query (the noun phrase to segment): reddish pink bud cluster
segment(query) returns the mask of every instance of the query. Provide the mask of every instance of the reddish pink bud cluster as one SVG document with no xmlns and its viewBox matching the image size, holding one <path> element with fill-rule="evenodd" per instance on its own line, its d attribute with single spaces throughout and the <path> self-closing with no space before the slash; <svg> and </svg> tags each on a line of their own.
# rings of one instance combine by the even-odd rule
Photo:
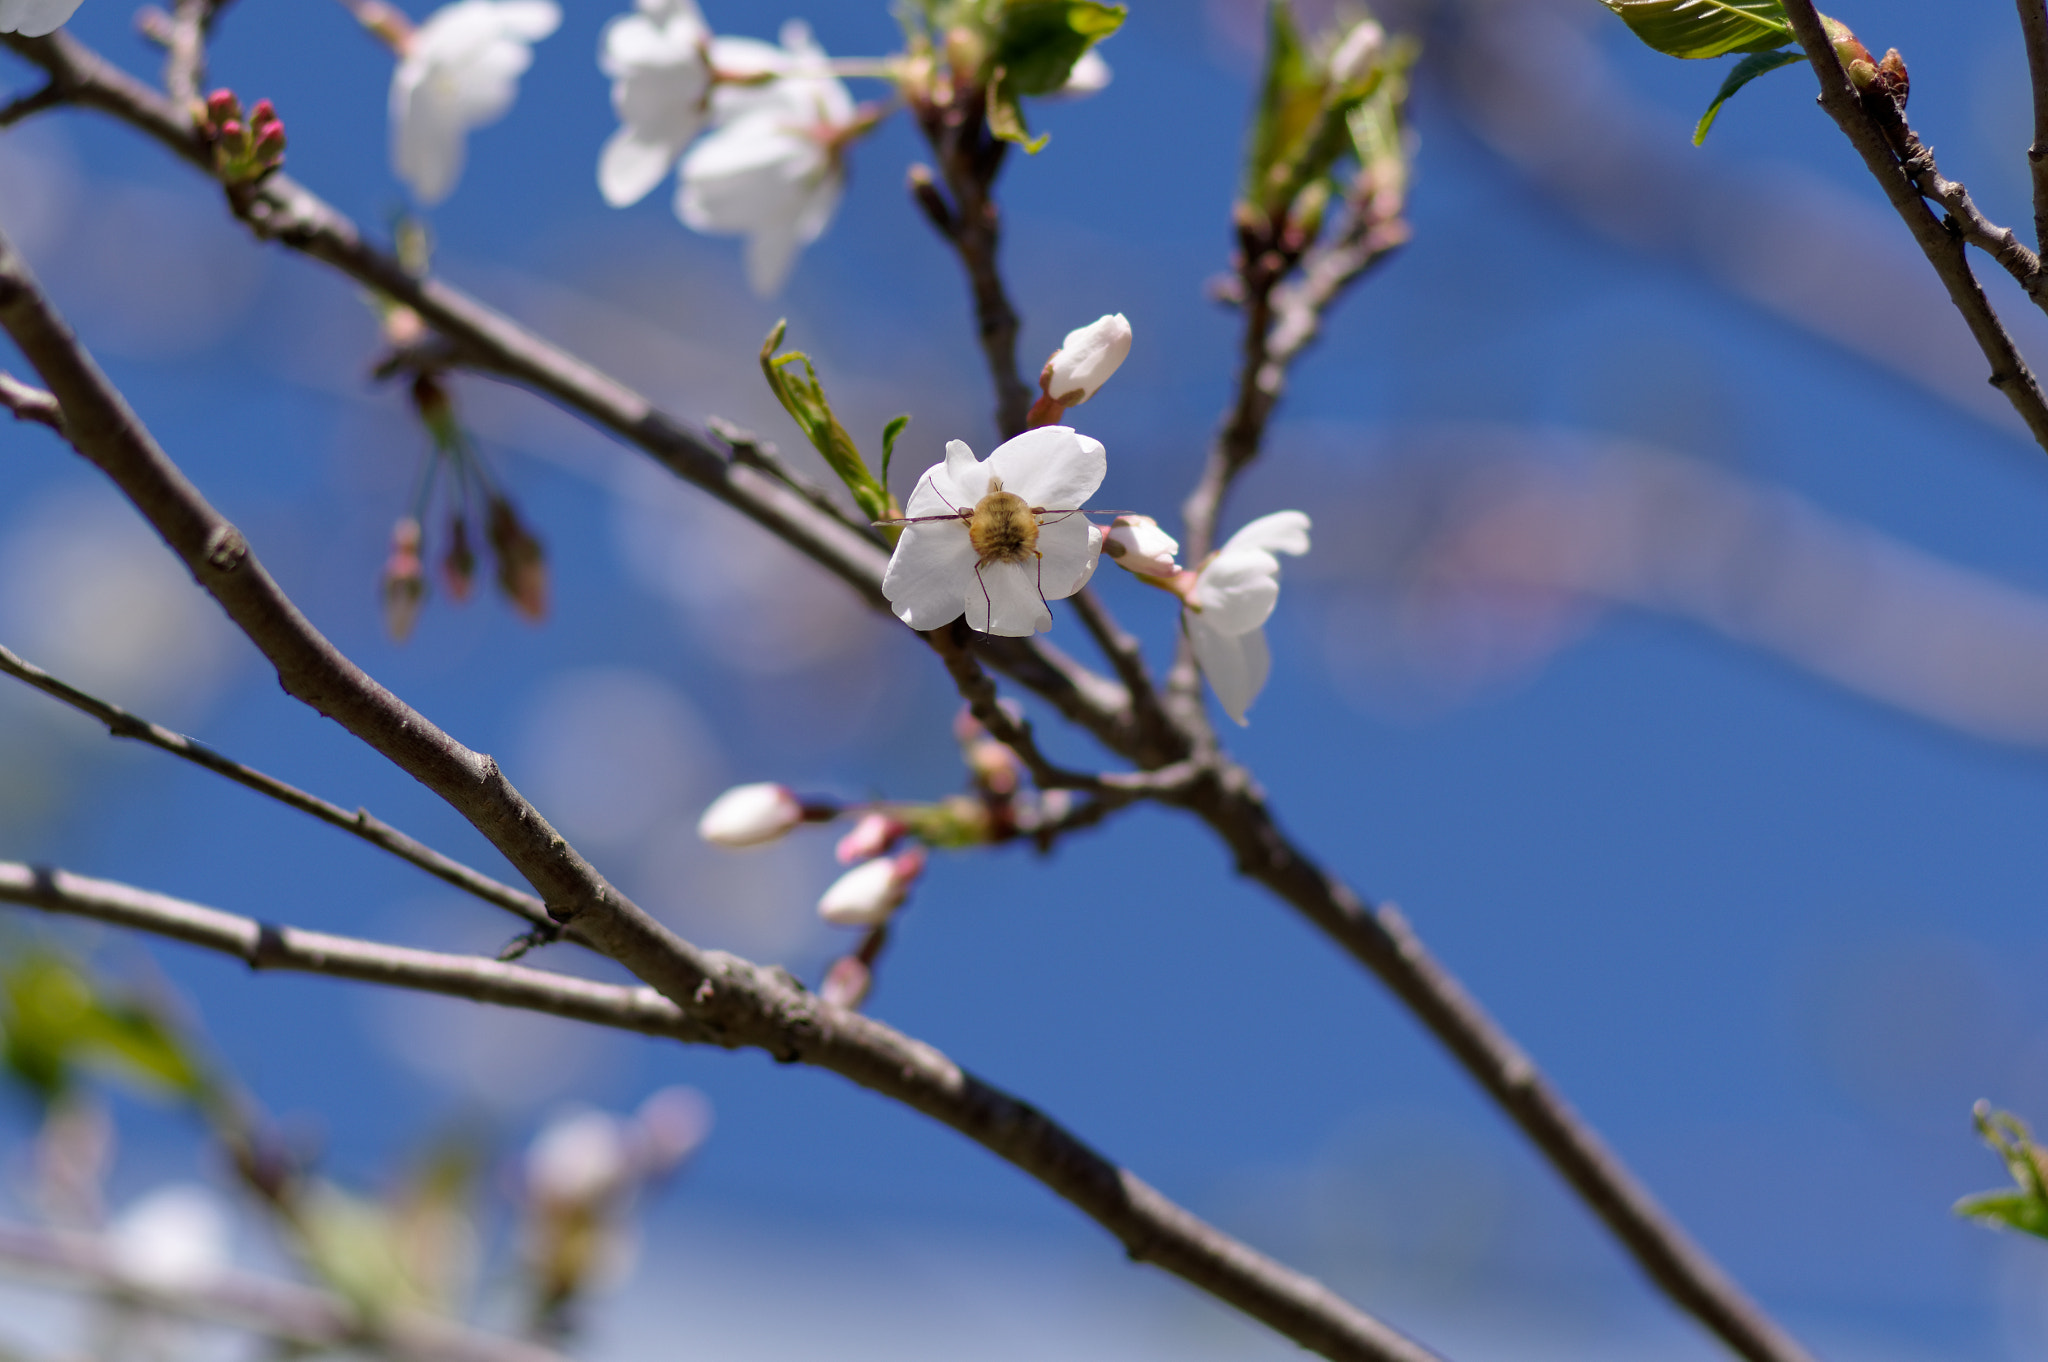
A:
<svg viewBox="0 0 2048 1362">
<path fill-rule="evenodd" d="M 221 88 L 207 98 L 199 129 L 211 146 L 215 175 L 226 185 L 252 184 L 282 166 L 287 138 L 283 123 L 269 99 L 259 100 L 245 115 L 236 94 Z"/>
</svg>

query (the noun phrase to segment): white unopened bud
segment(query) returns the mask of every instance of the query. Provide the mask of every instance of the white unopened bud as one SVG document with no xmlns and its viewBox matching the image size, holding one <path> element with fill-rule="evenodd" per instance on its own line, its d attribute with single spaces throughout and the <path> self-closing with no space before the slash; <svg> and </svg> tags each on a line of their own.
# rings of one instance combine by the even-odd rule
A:
<svg viewBox="0 0 2048 1362">
<path fill-rule="evenodd" d="M 1169 578 L 1180 570 L 1175 559 L 1179 546 L 1177 540 L 1164 532 L 1152 517 L 1137 515 L 1126 515 L 1117 518 L 1106 534 L 1102 551 L 1121 567 L 1143 576 Z"/>
<path fill-rule="evenodd" d="M 836 925 L 870 927 L 886 923 L 907 896 L 910 887 L 925 868 L 926 856 L 922 848 L 913 848 L 894 857 L 873 859 L 841 875 L 824 893 L 817 908 L 823 919 Z"/>
<path fill-rule="evenodd" d="M 1068 333 L 1060 349 L 1047 362 L 1041 374 L 1041 388 L 1046 397 L 1066 408 L 1086 402 L 1124 361 L 1130 351 L 1133 330 L 1121 313 L 1108 315 Z"/>
<path fill-rule="evenodd" d="M 1337 47 L 1330 60 L 1329 73 L 1331 81 L 1340 86 L 1348 86 L 1365 79 L 1384 48 L 1385 32 L 1377 22 L 1367 19 L 1356 24 Z"/>
<path fill-rule="evenodd" d="M 526 1153 L 525 1170 L 528 1195 L 538 1203 L 586 1205 L 608 1197 L 625 1182 L 630 1166 L 626 1134 L 615 1116 L 585 1108 L 555 1117 L 538 1135 Z"/>
<path fill-rule="evenodd" d="M 805 819 L 803 806 L 791 791 L 779 784 L 763 782 L 737 786 L 725 792 L 706 809 L 699 822 L 698 833 L 703 840 L 726 847 L 744 847 L 764 844 L 778 839 Z"/>
<path fill-rule="evenodd" d="M 1112 78 L 1111 67 L 1092 47 L 1075 61 L 1066 80 L 1055 93 L 1070 98 L 1083 97 L 1097 93 L 1106 88 Z"/>
</svg>

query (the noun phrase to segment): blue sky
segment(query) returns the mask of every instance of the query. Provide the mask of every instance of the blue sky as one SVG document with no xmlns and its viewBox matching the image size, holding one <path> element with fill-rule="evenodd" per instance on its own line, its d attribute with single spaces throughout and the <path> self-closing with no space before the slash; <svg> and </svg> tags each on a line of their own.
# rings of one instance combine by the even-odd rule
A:
<svg viewBox="0 0 2048 1362">
<path fill-rule="evenodd" d="M 1995 724 L 1955 695 L 2013 672 L 2047 590 L 2048 461 L 1982 393 L 1905 378 L 1841 335 L 1869 297 L 1799 302 L 1762 255 L 1617 230 L 1618 213 L 1515 157 L 1457 80 L 1448 36 L 1430 50 L 1416 96 L 1415 241 L 1351 297 L 1296 373 L 1263 464 L 1238 490 L 1226 523 L 1293 506 L 1316 517 L 1317 550 L 1286 573 L 1272 685 L 1232 743 L 1304 842 L 1368 893 L 1390 898 L 1738 1279 L 1831 1357 L 2038 1356 L 2047 1249 L 1956 1223 L 1948 1204 L 2001 1178 L 1967 1128 L 1978 1096 L 2048 1122 L 2045 772 L 2025 687 Z M 688 835 L 702 803 L 736 779 L 912 798 L 958 787 L 950 690 L 924 650 L 740 523 L 525 394 L 458 385 L 486 454 L 549 545 L 556 609 L 535 629 L 493 600 L 431 603 L 406 646 L 382 635 L 375 579 L 424 447 L 397 394 L 366 380 L 375 329 L 350 284 L 240 237 L 201 183 L 104 119 L 64 114 L 0 139 L 0 216 L 156 433 L 337 643 L 465 742 L 494 754 L 614 879 L 694 938 L 816 971 L 845 944 L 810 913 L 831 868 L 824 834 L 743 857 L 713 857 Z M 1379 987 L 1258 891 L 1186 820 L 1142 809 L 1042 860 L 1020 849 L 939 859 L 901 923 L 872 1010 L 1050 1110 L 1175 1196 L 1458 1356 L 1707 1356 Z M 699 1305 L 705 1328 L 785 1280 L 908 1354 L 960 1355 L 960 1335 L 1067 1309 L 1134 1353 L 1282 1354 L 1122 1260 L 1095 1228 L 979 1150 L 827 1075 L 374 995 L 149 947 L 223 1054 L 267 1105 L 321 1130 L 333 1168 L 367 1183 L 454 1119 L 484 1119 L 511 1150 L 560 1101 L 627 1106 L 669 1081 L 703 1088 L 720 1124 L 693 1172 L 649 1210 L 647 1259 L 606 1348 L 653 1356 L 664 1277 L 733 1276 Z M 542 45 L 511 117 L 474 137 L 464 183 L 432 220 L 445 274 L 695 419 L 725 415 L 801 448 L 752 369 L 760 337 L 785 314 L 860 438 L 912 411 L 898 463 L 917 468 L 957 436 L 986 452 L 989 404 L 956 270 L 898 188 L 917 147 L 900 118 L 856 149 L 847 203 L 776 301 L 746 295 L 734 242 L 691 236 L 656 195 L 621 213 L 598 200 L 592 166 L 612 120 L 592 57 L 606 9 L 577 5 Z M 1135 6 L 1104 95 L 1042 112 L 1052 145 L 1005 171 L 1006 259 L 1029 360 L 1102 311 L 1133 319 L 1134 357 L 1079 423 L 1111 451 L 1103 502 L 1173 516 L 1226 394 L 1235 324 L 1201 289 L 1221 269 L 1251 68 L 1240 11 L 1221 1 Z M 0 429 L 0 641 L 264 768 L 489 865 L 489 851 L 428 795 L 282 695 L 88 471 L 38 428 Z M 367 850 L 154 754 L 119 750 L 36 697 L 0 696 L 0 851 L 312 927 L 489 950 L 508 925 Z M 1534 7 L 1609 83 L 1607 112 L 1660 158 L 1648 208 L 1713 203 L 1731 225 L 1833 223 L 1868 234 L 1885 329 L 1968 342 L 1925 294 L 1925 270 L 1793 68 L 1745 91 L 1698 152 L 1685 139 L 1721 70 L 1646 53 L 1590 0 Z M 214 80 L 279 102 L 294 173 L 368 226 L 399 210 L 382 124 L 389 61 L 336 6 L 248 1 L 223 22 Z M 2026 223 L 2024 72 L 2006 8 L 1892 3 L 1841 17 L 1912 64 L 1915 123 L 1996 220 Z M 1556 506 L 1648 506 L 1633 557 L 1586 580 L 1504 572 L 1486 514 L 1510 502 L 1546 553 L 1583 547 L 1588 524 Z M 1639 474 L 1701 469 L 1776 535 L 1686 560 L 1686 506 L 1636 497 Z M 126 1107 L 125 1188 L 207 1168 L 179 1121 Z M 842 3 L 807 13 L 834 54 L 881 53 L 894 32 L 882 5 Z M 137 69 L 153 62 L 112 0 L 86 0 L 73 31 Z M 1163 660 L 1174 625 L 1156 594 L 1106 580 L 1103 593 Z M 764 1325 L 762 1356 L 831 1338 L 816 1307 Z M 710 3 L 714 28 L 769 37 L 783 11 Z M 1854 568 L 1847 593 L 1782 617 L 1763 607 Z M 962 1304 L 955 1332 L 908 1330 L 936 1296 Z M 1940 634 L 1988 601 L 2019 626 Z M 1848 615 L 1883 647 L 1828 642 Z M 1898 680 L 1935 651 L 1932 691 Z"/>
</svg>

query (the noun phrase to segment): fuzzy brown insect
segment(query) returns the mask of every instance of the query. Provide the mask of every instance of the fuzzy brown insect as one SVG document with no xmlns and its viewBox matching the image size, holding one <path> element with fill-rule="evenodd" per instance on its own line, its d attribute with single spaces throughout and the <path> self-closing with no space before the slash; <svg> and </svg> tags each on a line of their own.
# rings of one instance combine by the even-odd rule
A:
<svg viewBox="0 0 2048 1362">
<path fill-rule="evenodd" d="M 986 493 L 971 507 L 955 507 L 944 515 L 895 518 L 873 522 L 877 527 L 958 520 L 966 529 L 977 556 L 975 578 L 983 593 L 987 620 L 992 620 L 993 606 L 981 570 L 990 564 L 1036 562 L 1039 575 L 1038 589 L 1042 604 L 1046 604 L 1042 585 L 1043 555 L 1036 546 L 1043 517 L 1079 514 L 1081 508 L 1051 510 L 1032 506 L 1020 496 L 1004 489 L 1000 476 L 991 475 Z"/>
</svg>

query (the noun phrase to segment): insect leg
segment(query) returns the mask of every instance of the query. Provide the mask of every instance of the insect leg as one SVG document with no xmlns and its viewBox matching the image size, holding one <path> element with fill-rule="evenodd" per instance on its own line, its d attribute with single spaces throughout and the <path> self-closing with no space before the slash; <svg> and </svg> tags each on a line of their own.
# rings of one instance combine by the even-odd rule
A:
<svg viewBox="0 0 2048 1362">
<path fill-rule="evenodd" d="M 977 561 L 975 572 L 977 583 L 983 591 L 985 604 L 984 626 L 982 633 L 993 633 L 992 602 L 982 575 L 983 561 Z"/>
</svg>

